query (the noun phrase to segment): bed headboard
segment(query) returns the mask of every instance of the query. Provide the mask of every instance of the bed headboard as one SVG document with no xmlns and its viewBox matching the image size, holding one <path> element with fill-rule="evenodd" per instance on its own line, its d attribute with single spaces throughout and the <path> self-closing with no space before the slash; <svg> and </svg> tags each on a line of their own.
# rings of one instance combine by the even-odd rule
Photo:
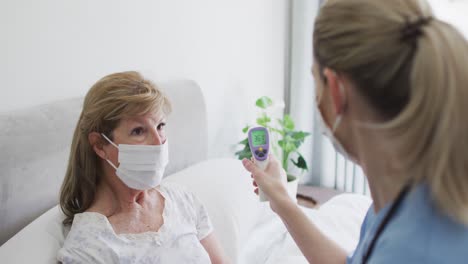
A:
<svg viewBox="0 0 468 264">
<path fill-rule="evenodd" d="M 58 194 L 67 164 L 72 135 L 82 107 L 82 98 L 72 98 L 35 107 L 0 114 L 0 246 L 21 229 L 44 212 L 58 203 Z M 195 82 L 186 80 L 179 80 L 162 83 L 158 83 L 158 87 L 164 90 L 172 102 L 174 112 L 168 117 L 167 134 L 171 139 L 170 152 L 170 162 L 166 171 L 166 176 L 207 158 L 207 130 L 206 107 L 200 87 Z M 175 153 L 179 153 L 176 160 Z"/>
</svg>

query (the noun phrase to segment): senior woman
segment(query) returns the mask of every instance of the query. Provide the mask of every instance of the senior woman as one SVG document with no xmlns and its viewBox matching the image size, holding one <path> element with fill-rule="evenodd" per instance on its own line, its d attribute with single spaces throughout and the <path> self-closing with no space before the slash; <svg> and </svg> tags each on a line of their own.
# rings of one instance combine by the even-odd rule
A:
<svg viewBox="0 0 468 264">
<path fill-rule="evenodd" d="M 341 153 L 361 166 L 368 180 L 373 201 L 362 225 L 360 240 L 355 251 L 349 255 L 312 224 L 289 197 L 281 179 L 285 173 L 273 156 L 265 172 L 258 170 L 250 160 L 243 160 L 244 165 L 252 174 L 255 182 L 269 198 L 271 207 L 281 218 L 308 261 L 314 263 L 467 263 L 468 255 L 468 113 L 468 45 L 466 39 L 452 26 L 436 18 L 427 2 L 422 0 L 326 0 L 316 20 L 313 34 L 314 52 L 313 75 L 316 81 L 317 108 L 323 130 Z"/>
<path fill-rule="evenodd" d="M 73 138 L 68 166 L 60 194 L 60 205 L 66 217 L 63 224 L 72 226 L 62 248 L 58 251 L 58 261 L 67 263 L 226 263 L 226 258 L 212 231 L 212 226 L 205 208 L 193 194 L 176 185 L 160 184 L 168 159 L 169 142 L 165 133 L 166 116 L 170 113 L 170 104 L 168 99 L 156 86 L 136 72 L 123 72 L 109 75 L 101 79 L 90 89 L 85 98 L 82 111 Z"/>
</svg>

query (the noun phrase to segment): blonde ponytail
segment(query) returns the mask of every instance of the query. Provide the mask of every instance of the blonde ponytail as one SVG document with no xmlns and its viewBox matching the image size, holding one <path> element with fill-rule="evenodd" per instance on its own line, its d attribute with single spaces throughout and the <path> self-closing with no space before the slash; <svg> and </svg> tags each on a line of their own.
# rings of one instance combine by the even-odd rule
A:
<svg viewBox="0 0 468 264">
<path fill-rule="evenodd" d="M 450 25 L 441 21 L 435 20 L 423 29 L 423 34 L 418 41 L 418 47 L 413 60 L 413 65 L 410 79 L 411 95 L 412 99 L 406 108 L 396 119 L 389 123 L 389 128 L 401 129 L 404 127 L 408 128 L 403 137 L 401 153 L 407 153 L 408 157 L 406 166 L 412 168 L 412 172 L 417 180 L 424 180 L 429 184 L 433 199 L 442 210 L 460 222 L 468 224 L 468 118 L 464 115 L 468 114 L 468 44 L 461 34 Z"/>
<path fill-rule="evenodd" d="M 466 39 L 454 27 L 435 18 L 427 2 L 420 0 L 371 1 L 366 0 L 328 0 L 324 4 L 316 21 L 314 33 L 314 50 L 316 59 L 320 65 L 348 74 L 355 83 L 359 91 L 383 118 L 385 123 L 376 126 L 398 139 L 397 153 L 402 162 L 408 178 L 412 178 L 416 182 L 425 182 L 429 185 L 432 197 L 440 210 L 449 215 L 457 221 L 468 225 L 468 117 L 463 116 L 468 114 L 468 47 Z"/>
</svg>

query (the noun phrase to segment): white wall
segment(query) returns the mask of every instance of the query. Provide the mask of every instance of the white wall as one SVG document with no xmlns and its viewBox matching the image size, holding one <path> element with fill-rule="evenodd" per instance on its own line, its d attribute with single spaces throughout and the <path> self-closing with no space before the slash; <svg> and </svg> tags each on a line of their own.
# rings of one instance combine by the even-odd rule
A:
<svg viewBox="0 0 468 264">
<path fill-rule="evenodd" d="M 0 2 L 0 75 L 1 83 L 0 112 L 40 104 L 67 97 L 84 95 L 92 84 L 101 77 L 112 72 L 128 70 L 138 70 L 154 81 L 159 81 L 178 78 L 194 79 L 204 91 L 208 107 L 209 141 L 209 157 L 232 155 L 232 144 L 239 139 L 241 126 L 254 118 L 254 99 L 263 94 L 279 99 L 283 98 L 286 14 L 287 0 L 173 0 L 169 1 L 159 0 L 146 1 L 86 0 L 74 1 L 52 0 L 17 0 Z"/>
<path fill-rule="evenodd" d="M 443 20 L 452 24 L 459 30 L 463 33 L 466 38 L 468 38 L 468 0 L 429 0 L 434 12 L 438 18 Z"/>
</svg>

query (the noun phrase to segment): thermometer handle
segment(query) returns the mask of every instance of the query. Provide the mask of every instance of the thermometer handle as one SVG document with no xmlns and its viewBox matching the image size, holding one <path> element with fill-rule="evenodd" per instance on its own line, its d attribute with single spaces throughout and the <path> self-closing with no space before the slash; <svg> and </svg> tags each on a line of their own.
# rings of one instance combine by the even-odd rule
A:
<svg viewBox="0 0 468 264">
<path fill-rule="evenodd" d="M 269 158 L 265 159 L 267 160 L 261 161 L 254 159 L 256 167 L 263 171 L 267 168 L 268 164 Z M 265 202 L 269 201 L 269 200 L 266 194 L 262 191 L 260 187 L 258 189 L 259 198 L 260 202 Z"/>
</svg>

